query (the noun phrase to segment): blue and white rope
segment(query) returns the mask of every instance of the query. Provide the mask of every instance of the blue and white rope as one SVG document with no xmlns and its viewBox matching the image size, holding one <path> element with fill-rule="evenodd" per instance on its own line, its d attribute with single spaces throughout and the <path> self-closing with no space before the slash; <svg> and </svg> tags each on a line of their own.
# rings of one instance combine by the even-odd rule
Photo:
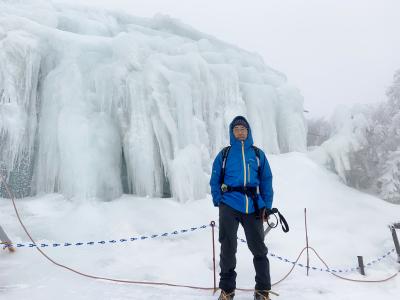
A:
<svg viewBox="0 0 400 300">
<path fill-rule="evenodd" d="M 153 234 L 148 236 L 144 236 L 125 238 L 108 240 L 81 242 L 72 243 L 68 242 L 60 243 L 42 243 L 38 244 L 28 243 L 24 244 L 22 243 L 10 244 L 6 244 L 4 247 L 31 248 L 36 248 L 34 247 L 42 248 L 51 247 L 55 248 L 60 247 L 87 246 L 100 245 L 121 243 L 139 241 L 164 237 L 181 235 L 179 234 L 191 233 L 197 230 L 205 229 L 211 226 L 210 224 L 206 225 L 202 225 L 197 227 L 193 227 L 186 229 L 176 230 L 172 232 L 167 232 L 160 234 Z M 355 267 L 343 270 L 341 269 L 327 269 L 309 266 L 310 271 L 311 270 L 332 273 L 348 273 L 357 271 L 360 267 Z M 299 266 L 303 268 L 307 268 L 307 266 L 301 263 L 297 263 L 281 256 L 277 255 L 273 253 L 268 253 L 268 255 L 277 259 L 284 262 Z M 390 251 L 366 264 L 364 267 L 370 267 L 380 262 L 391 254 L 395 252 L 394 248 L 390 250 Z M 239 241 L 243 243 L 247 243 L 245 239 L 238 238 Z"/>
<path fill-rule="evenodd" d="M 87 246 L 111 244 L 121 243 L 128 242 L 141 241 L 149 239 L 153 239 L 162 237 L 175 236 L 181 234 L 192 232 L 210 227 L 210 225 L 202 225 L 197 227 L 193 227 L 186 229 L 176 230 L 172 232 L 167 232 L 160 234 L 153 234 L 148 236 L 144 236 L 125 238 L 108 240 L 81 242 L 72 243 L 68 242 L 60 243 L 44 243 L 36 244 L 30 243 L 22 244 L 24 243 L 8 244 L 4 247 L 9 247 L 13 246 L 19 248 L 36 248 L 34 247 L 42 248 L 51 247 L 55 248 L 60 247 L 83 246 Z"/>
<path fill-rule="evenodd" d="M 347 269 L 344 270 L 335 268 L 336 269 L 328 269 L 313 267 L 309 266 L 308 268 L 312 270 L 331 273 L 347 273 L 354 272 L 360 269 L 359 267 L 355 267 Z M 301 263 L 297 263 L 286 258 L 280 256 L 273 253 L 268 253 L 268 255 L 277 259 L 284 262 L 290 263 L 294 265 L 296 265 L 300 267 L 307 268 L 307 266 Z M 383 255 L 377 258 L 366 264 L 365 265 L 364 267 L 371 267 L 371 266 L 380 262 L 391 254 L 395 252 L 394 248 L 389 251 Z M 238 239 L 239 241 L 243 243 L 247 243 L 247 241 L 243 239 L 239 238 Z"/>
</svg>

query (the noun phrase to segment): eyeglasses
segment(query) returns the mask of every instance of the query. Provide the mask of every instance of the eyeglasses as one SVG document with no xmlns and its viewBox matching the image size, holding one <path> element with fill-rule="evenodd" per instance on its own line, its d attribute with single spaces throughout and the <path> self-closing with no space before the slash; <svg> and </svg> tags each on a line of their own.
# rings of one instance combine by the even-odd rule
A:
<svg viewBox="0 0 400 300">
<path fill-rule="evenodd" d="M 240 126 L 235 126 L 233 129 L 234 132 L 247 132 L 247 128 L 243 126 L 239 125 Z"/>
</svg>

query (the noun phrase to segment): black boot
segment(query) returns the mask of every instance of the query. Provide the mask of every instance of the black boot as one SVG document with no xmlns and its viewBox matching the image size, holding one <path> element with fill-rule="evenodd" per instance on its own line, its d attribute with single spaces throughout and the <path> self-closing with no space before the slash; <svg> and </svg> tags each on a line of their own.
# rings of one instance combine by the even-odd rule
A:
<svg viewBox="0 0 400 300">
<path fill-rule="evenodd" d="M 219 300 L 233 300 L 233 299 L 235 295 L 234 291 L 229 293 L 224 291 L 225 290 L 221 290 L 221 293 L 218 299 Z"/>
<path fill-rule="evenodd" d="M 270 300 L 269 296 L 269 292 L 266 290 L 256 290 L 254 294 L 254 300 Z"/>
</svg>

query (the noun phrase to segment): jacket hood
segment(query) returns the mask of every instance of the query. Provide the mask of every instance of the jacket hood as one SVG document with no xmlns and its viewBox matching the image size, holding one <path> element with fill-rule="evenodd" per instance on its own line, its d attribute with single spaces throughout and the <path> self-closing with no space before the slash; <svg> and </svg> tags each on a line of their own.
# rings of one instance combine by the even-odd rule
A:
<svg viewBox="0 0 400 300">
<path fill-rule="evenodd" d="M 233 130 L 233 125 L 237 119 L 241 119 L 245 121 L 247 123 L 248 127 L 248 136 L 246 140 L 245 141 L 245 146 L 248 147 L 253 145 L 253 141 L 251 129 L 250 125 L 244 116 L 236 116 L 232 121 L 229 126 L 230 140 L 230 145 L 233 146 L 236 144 L 241 145 L 241 142 L 234 137 Z"/>
</svg>

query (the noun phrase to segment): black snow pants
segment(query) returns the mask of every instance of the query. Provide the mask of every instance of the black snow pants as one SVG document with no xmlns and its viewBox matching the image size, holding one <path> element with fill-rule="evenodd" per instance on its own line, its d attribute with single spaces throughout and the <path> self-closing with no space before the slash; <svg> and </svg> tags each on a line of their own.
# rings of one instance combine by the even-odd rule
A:
<svg viewBox="0 0 400 300">
<path fill-rule="evenodd" d="M 253 262 L 256 274 L 255 279 L 256 284 L 255 287 L 256 290 L 270 290 L 271 288 L 269 261 L 267 257 L 268 250 L 264 243 L 263 220 L 257 219 L 255 213 L 249 214 L 245 214 L 238 211 L 223 203 L 219 204 L 219 242 L 221 243 L 220 264 L 220 278 L 219 287 L 226 292 L 232 292 L 236 287 L 236 274 L 235 270 L 236 264 L 237 240 L 237 234 L 239 223 L 241 224 L 244 230 L 248 246 L 253 255 Z"/>
</svg>

